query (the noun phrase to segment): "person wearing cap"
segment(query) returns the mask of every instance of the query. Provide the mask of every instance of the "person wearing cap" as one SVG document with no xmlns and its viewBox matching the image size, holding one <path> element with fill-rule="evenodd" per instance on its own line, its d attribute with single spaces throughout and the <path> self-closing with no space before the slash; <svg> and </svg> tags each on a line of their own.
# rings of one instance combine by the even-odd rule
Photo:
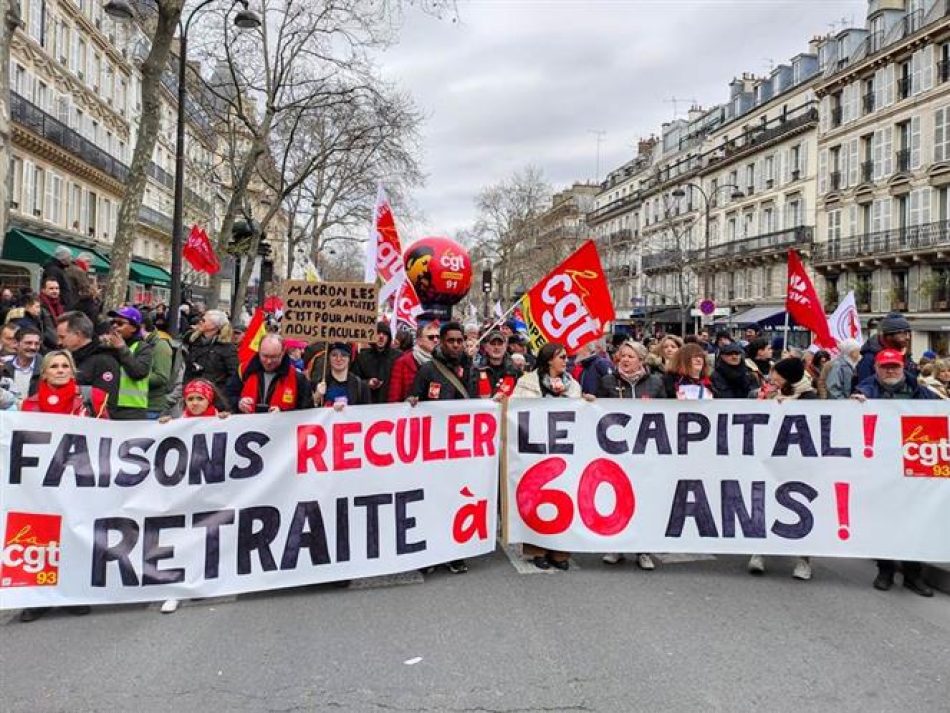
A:
<svg viewBox="0 0 950 713">
<path fill-rule="evenodd" d="M 154 351 L 154 344 L 145 341 L 141 335 L 142 315 L 135 307 L 125 306 L 107 313 L 113 327 L 108 333 L 100 337 L 102 344 L 113 349 L 120 368 L 118 389 L 109 403 L 109 410 L 112 420 L 136 420 L 148 418 L 149 390 L 149 379 Z"/>
<path fill-rule="evenodd" d="M 883 349 L 876 353 L 874 360 L 874 374 L 858 383 L 852 398 L 861 402 L 871 399 L 927 400 L 933 400 L 938 398 L 931 390 L 918 383 L 916 376 L 907 373 L 904 353 L 895 349 Z M 933 590 L 924 582 L 921 562 L 903 561 L 902 566 L 904 588 L 924 597 L 933 597 Z M 873 587 L 881 591 L 887 591 L 892 587 L 897 563 L 891 560 L 877 560 L 878 573 L 873 582 Z"/>
<path fill-rule="evenodd" d="M 388 395 L 388 388 L 394 363 L 400 355 L 398 351 L 392 348 L 392 332 L 389 324 L 381 320 L 376 326 L 376 333 L 374 342 L 367 348 L 359 351 L 352 365 L 352 372 L 366 383 L 370 391 L 372 404 L 385 403 Z"/>
<path fill-rule="evenodd" d="M 905 369 L 909 375 L 917 377 L 919 371 L 910 354 L 911 332 L 911 325 L 901 313 L 893 312 L 884 317 L 878 324 L 877 333 L 868 338 L 861 350 L 862 357 L 856 368 L 856 378 L 859 383 L 875 375 L 875 358 L 879 352 L 886 349 L 895 350 L 904 355 L 905 363 Z"/>
<path fill-rule="evenodd" d="M 44 265 L 41 281 L 42 286 L 49 279 L 54 280 L 59 286 L 59 299 L 64 307 L 64 311 L 72 310 L 75 301 L 75 297 L 72 292 L 71 287 L 66 275 L 66 268 L 72 263 L 73 257 L 70 248 L 59 244 L 54 251 L 53 258 Z M 57 320 L 60 315 L 54 315 Z"/>
<path fill-rule="evenodd" d="M 797 357 L 788 357 L 775 363 L 770 374 L 771 389 L 763 389 L 759 397 L 780 402 L 795 400 L 816 400 L 818 396 L 811 379 L 807 374 L 804 362 Z M 796 579 L 806 581 L 811 579 L 812 573 L 809 557 L 797 557 L 792 576 Z M 761 555 L 753 555 L 748 562 L 748 571 L 755 576 L 765 573 L 765 558 Z"/>
<path fill-rule="evenodd" d="M 526 364 L 526 370 L 530 371 L 534 369 L 536 365 L 536 357 L 528 351 L 528 338 L 524 335 L 520 333 L 513 333 L 507 336 L 509 355 L 519 354 L 523 356 Z M 504 335 L 505 333 L 504 329 L 500 327 L 499 331 Z"/>
<path fill-rule="evenodd" d="M 718 358 L 711 376 L 711 384 L 714 397 L 718 399 L 746 399 L 753 395 L 760 385 L 760 381 L 752 370 L 745 361 L 745 350 L 739 343 L 731 342 L 720 348 Z"/>
<path fill-rule="evenodd" d="M 349 344 L 339 342 L 328 344 L 328 364 L 325 378 L 317 384 L 314 393 L 314 402 L 316 406 L 332 407 L 339 410 L 349 405 L 366 405 L 372 403 L 372 396 L 367 382 L 355 374 L 350 367 L 352 356 L 352 349 Z"/>
<path fill-rule="evenodd" d="M 283 339 L 275 333 L 269 333 L 261 339 L 258 353 L 250 359 L 243 371 L 238 410 L 246 414 L 300 410 L 314 407 L 312 386 L 306 376 L 291 365 L 289 356 L 285 352 Z"/>
<path fill-rule="evenodd" d="M 285 348 L 292 365 L 301 372 L 305 371 L 306 365 L 303 356 L 307 343 L 302 340 L 292 339 L 285 339 Z"/>
<path fill-rule="evenodd" d="M 483 359 L 474 369 L 475 381 L 475 393 L 480 398 L 493 398 L 499 395 L 510 396 L 520 375 L 507 351 L 507 340 L 502 332 L 498 329 L 494 329 L 485 336 L 483 351 Z"/>
</svg>

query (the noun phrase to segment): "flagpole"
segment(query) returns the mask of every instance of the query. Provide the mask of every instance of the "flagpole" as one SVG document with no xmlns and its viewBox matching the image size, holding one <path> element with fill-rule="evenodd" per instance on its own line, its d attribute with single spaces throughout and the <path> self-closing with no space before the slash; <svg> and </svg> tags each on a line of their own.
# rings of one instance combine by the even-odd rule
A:
<svg viewBox="0 0 950 713">
<path fill-rule="evenodd" d="M 784 358 L 784 353 L 787 349 L 788 340 L 789 324 L 789 313 L 787 308 L 785 314 L 784 326 L 783 333 L 783 345 L 782 350 L 783 354 L 779 357 Z"/>
<path fill-rule="evenodd" d="M 516 307 L 520 304 L 521 300 L 520 299 L 515 301 L 509 309 L 490 326 L 488 330 L 480 337 L 477 343 L 480 344 L 487 336 L 490 333 L 498 326 L 504 323 L 507 316 L 513 312 Z"/>
</svg>

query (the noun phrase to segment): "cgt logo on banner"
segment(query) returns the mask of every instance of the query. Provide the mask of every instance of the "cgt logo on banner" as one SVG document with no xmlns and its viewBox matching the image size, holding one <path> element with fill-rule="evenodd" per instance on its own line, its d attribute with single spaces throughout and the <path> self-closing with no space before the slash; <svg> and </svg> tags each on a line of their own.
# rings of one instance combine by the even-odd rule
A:
<svg viewBox="0 0 950 713">
<path fill-rule="evenodd" d="M 125 423 L 24 413 L 0 414 L 0 500 L 8 510 L 0 580 L 0 608 L 144 601 L 221 595 L 401 572 L 490 552 L 495 546 L 499 428 L 497 403 L 475 402 L 376 406 L 338 412 L 326 409 L 219 419 L 185 419 L 164 424 Z M 36 503 L 43 503 L 46 513 L 34 513 Z"/>
<path fill-rule="evenodd" d="M 514 399 L 508 410 L 508 534 L 510 540 L 563 551 L 606 552 L 701 552 L 731 554 L 780 554 L 950 561 L 950 526 L 944 514 L 950 509 L 948 422 L 946 407 L 937 402 L 792 402 L 781 404 L 753 401 L 634 401 L 603 399 L 593 403 Z M 877 437 L 877 433 L 902 433 L 902 439 Z"/>
<path fill-rule="evenodd" d="M 17 512 L 8 512 L 2 551 L 0 558 L 0 587 L 20 587 L 53 586 L 57 585 L 60 557 L 60 548 L 61 516 L 48 514 Z"/>
<path fill-rule="evenodd" d="M 901 427 L 904 475 L 908 477 L 943 478 L 950 478 L 950 419 L 945 416 L 902 416 Z"/>
</svg>

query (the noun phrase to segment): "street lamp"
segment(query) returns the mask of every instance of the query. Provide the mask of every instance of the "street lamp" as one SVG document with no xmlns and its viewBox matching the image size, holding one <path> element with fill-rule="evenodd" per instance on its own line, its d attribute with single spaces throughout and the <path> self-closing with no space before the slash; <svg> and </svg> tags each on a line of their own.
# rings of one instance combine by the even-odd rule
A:
<svg viewBox="0 0 950 713">
<path fill-rule="evenodd" d="M 185 143 L 185 112 L 187 56 L 187 35 L 192 21 L 199 11 L 216 0 L 204 0 L 195 7 L 184 21 L 179 17 L 179 48 L 177 125 L 175 162 L 176 164 L 171 261 L 171 291 L 169 312 L 172 316 L 169 325 L 172 336 L 176 336 L 178 331 L 178 313 L 181 302 L 182 278 L 184 175 Z M 248 8 L 248 0 L 232 0 L 231 8 L 239 3 L 243 8 L 234 16 L 233 24 L 240 29 L 252 29 L 261 26 L 260 17 Z M 106 14 L 118 21 L 131 21 L 135 15 L 131 5 L 125 0 L 110 0 L 103 7 Z"/>
<path fill-rule="evenodd" d="M 703 197 L 704 203 L 705 226 L 704 235 L 704 259 L 703 282 L 703 299 L 709 299 L 710 295 L 709 284 L 709 272 L 708 268 L 710 245 L 710 214 L 711 208 L 710 199 L 720 190 L 727 188 L 733 189 L 730 197 L 735 200 L 741 199 L 746 196 L 736 184 L 724 184 L 719 186 L 709 195 L 699 184 L 688 182 L 682 185 L 695 189 Z M 679 187 L 670 192 L 673 197 L 679 199 L 685 197 L 687 194 L 683 187 Z"/>
</svg>

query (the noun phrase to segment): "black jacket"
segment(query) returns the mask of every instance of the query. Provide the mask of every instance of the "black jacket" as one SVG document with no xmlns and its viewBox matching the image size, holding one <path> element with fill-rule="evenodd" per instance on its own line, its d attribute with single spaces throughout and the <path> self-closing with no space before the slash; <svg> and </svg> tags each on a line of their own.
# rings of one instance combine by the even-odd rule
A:
<svg viewBox="0 0 950 713">
<path fill-rule="evenodd" d="M 191 379 L 200 378 L 210 381 L 225 398 L 227 404 L 218 404 L 219 409 L 223 406 L 232 410 L 237 402 L 237 396 L 240 389 L 240 381 L 238 375 L 239 366 L 236 345 L 220 340 L 216 337 L 209 340 L 197 332 L 191 332 L 183 339 L 184 361 L 185 366 L 182 384 L 187 384 Z"/>
<path fill-rule="evenodd" d="M 512 389 L 522 374 L 514 366 L 509 355 L 505 354 L 502 363 L 498 365 L 492 365 L 486 362 L 472 370 L 473 383 L 469 390 L 471 396 L 475 397 L 479 395 L 479 381 L 484 373 L 490 385 L 490 395 L 493 396 L 498 393 L 499 388 L 508 376 Z"/>
<path fill-rule="evenodd" d="M 59 284 L 60 290 L 60 301 L 66 311 L 73 309 L 77 297 L 73 292 L 69 281 L 66 276 L 65 267 L 58 259 L 54 258 L 45 264 L 41 282 L 41 286 L 48 279 L 54 279 Z"/>
<path fill-rule="evenodd" d="M 346 385 L 347 397 L 347 405 L 366 405 L 371 403 L 372 393 L 366 382 L 351 371 L 347 375 Z M 327 381 L 333 380 L 332 373 L 327 373 Z M 328 406 L 332 406 L 332 404 L 322 404 Z"/>
<path fill-rule="evenodd" d="M 468 357 L 463 353 L 459 361 L 447 361 L 440 346 L 434 350 L 432 360 L 420 366 L 410 390 L 409 396 L 424 401 L 465 399 L 473 397 L 472 388 L 473 384 L 471 363 Z M 466 389 L 468 393 L 462 393 L 440 372 L 435 363 L 436 359 L 445 368 L 454 374 L 457 379 Z"/>
<path fill-rule="evenodd" d="M 759 382 L 750 369 L 743 361 L 736 366 L 732 366 L 719 359 L 711 376 L 712 390 L 714 397 L 718 399 L 747 399 L 759 388 Z"/>
<path fill-rule="evenodd" d="M 634 398 L 638 399 L 647 398 L 666 398 L 666 391 L 662 377 L 658 374 L 647 372 L 634 382 L 629 381 L 621 376 L 618 371 L 604 375 L 601 379 L 596 392 L 597 398 Z"/>
<path fill-rule="evenodd" d="M 79 386 L 89 385 L 100 389 L 109 394 L 109 405 L 113 404 L 117 394 L 119 385 L 119 374 L 120 368 L 113 349 L 103 346 L 96 341 L 92 341 L 71 353 L 77 367 L 76 381 Z"/>
<path fill-rule="evenodd" d="M 355 359 L 351 369 L 352 373 L 367 382 L 373 378 L 379 379 L 382 383 L 377 389 L 370 389 L 371 403 L 386 403 L 389 383 L 393 365 L 400 352 L 390 347 L 388 340 L 386 346 L 382 349 L 378 349 L 375 345 L 360 350 Z"/>
</svg>

